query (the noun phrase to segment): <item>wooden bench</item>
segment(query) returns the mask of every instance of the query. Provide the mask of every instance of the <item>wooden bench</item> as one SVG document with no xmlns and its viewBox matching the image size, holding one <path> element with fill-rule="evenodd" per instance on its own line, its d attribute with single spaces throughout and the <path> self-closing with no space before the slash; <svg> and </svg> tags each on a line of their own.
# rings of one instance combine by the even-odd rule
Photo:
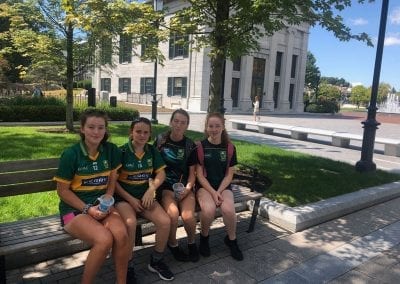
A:
<svg viewBox="0 0 400 284">
<path fill-rule="evenodd" d="M 0 223 L 0 283 L 6 283 L 6 256 L 33 249 L 44 248 L 44 249 L 53 244 L 61 244 L 75 239 L 62 229 L 60 222 L 59 215 L 48 216 L 6 223 Z M 58 159 L 52 157 L 51 159 L 31 160 L 0 162 L 0 198 L 3 197 L 34 193 L 55 190 L 55 184 L 52 180 L 58 166 Z M 254 230 L 255 223 L 262 193 L 256 192 L 247 187 L 237 185 L 233 185 L 234 191 L 235 203 L 244 203 L 250 200 L 254 200 L 255 202 L 248 230 L 249 233 Z M 136 245 L 142 245 L 142 225 L 149 225 L 149 221 L 139 217 L 136 235 Z M 256 172 L 252 176 L 256 178 Z M 247 206 L 243 206 L 247 211 Z M 254 184 L 254 180 L 250 182 Z"/>
<path fill-rule="evenodd" d="M 268 134 L 274 134 L 276 130 L 288 132 L 291 138 L 299 140 L 307 140 L 309 135 L 324 136 L 331 139 L 331 145 L 341 147 L 350 147 L 351 141 L 363 141 L 363 136 L 359 134 L 354 134 L 346 132 L 340 132 L 328 130 L 313 128 L 280 124 L 273 123 L 239 120 L 231 119 L 233 129 L 246 130 L 250 126 L 257 127 L 259 133 Z M 382 144 L 384 145 L 384 154 L 387 155 L 400 157 L 400 140 L 396 139 L 375 137 L 375 143 Z"/>
</svg>

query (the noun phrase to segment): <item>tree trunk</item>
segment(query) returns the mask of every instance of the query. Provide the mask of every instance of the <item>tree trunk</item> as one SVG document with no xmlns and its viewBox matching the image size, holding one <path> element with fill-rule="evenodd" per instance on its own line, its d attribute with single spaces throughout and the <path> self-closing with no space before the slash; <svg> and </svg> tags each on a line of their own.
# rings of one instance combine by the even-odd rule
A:
<svg viewBox="0 0 400 284">
<path fill-rule="evenodd" d="M 67 27 L 66 42 L 67 59 L 66 62 L 67 66 L 66 75 L 66 84 L 67 88 L 66 103 L 66 127 L 68 131 L 72 132 L 74 131 L 73 122 L 73 78 L 74 74 L 73 67 L 73 33 L 74 29 L 72 24 L 70 22 Z"/>
<path fill-rule="evenodd" d="M 228 35 L 225 26 L 225 21 L 229 19 L 229 7 L 230 1 L 217 1 L 216 20 L 215 28 L 211 35 L 211 36 L 214 41 L 211 60 L 211 70 L 210 87 L 209 98 L 208 111 L 209 113 L 216 112 L 223 112 L 223 108 L 222 101 L 224 93 L 224 78 L 225 74 L 224 69 L 224 63 L 226 59 L 226 44 L 228 40 Z"/>
</svg>

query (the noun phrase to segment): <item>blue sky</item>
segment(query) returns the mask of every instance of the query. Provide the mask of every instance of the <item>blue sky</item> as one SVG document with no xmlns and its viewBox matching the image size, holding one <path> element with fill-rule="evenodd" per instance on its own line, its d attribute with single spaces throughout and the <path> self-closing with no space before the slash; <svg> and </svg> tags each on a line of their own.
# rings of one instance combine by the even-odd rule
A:
<svg viewBox="0 0 400 284">
<path fill-rule="evenodd" d="M 381 14 L 382 0 L 377 0 L 373 3 L 366 3 L 362 5 L 356 3 L 351 7 L 340 13 L 344 20 L 345 24 L 349 26 L 355 33 L 366 32 L 371 38 L 374 43 L 374 47 L 369 47 L 364 43 L 353 40 L 346 42 L 342 42 L 335 38 L 332 33 L 328 32 L 317 26 L 310 29 L 309 47 L 309 51 L 313 53 L 317 61 L 316 64 L 319 68 L 322 76 L 343 78 L 354 85 L 361 83 L 368 88 L 372 84 L 376 53 L 376 44 L 378 37 L 380 18 Z M 380 78 L 380 82 L 384 82 L 388 83 L 398 91 L 400 91 L 400 0 L 390 0 L 389 6 L 385 40 Z"/>
</svg>

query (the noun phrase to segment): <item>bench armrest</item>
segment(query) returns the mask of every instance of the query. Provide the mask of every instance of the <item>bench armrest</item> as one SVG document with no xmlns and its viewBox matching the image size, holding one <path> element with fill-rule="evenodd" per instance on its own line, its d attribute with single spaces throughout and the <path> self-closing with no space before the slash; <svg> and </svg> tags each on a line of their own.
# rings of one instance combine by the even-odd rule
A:
<svg viewBox="0 0 400 284">
<path fill-rule="evenodd" d="M 256 188 L 256 181 L 259 173 L 257 168 L 249 165 L 241 164 L 243 163 L 238 163 L 238 167 L 239 169 L 243 169 L 247 172 L 249 172 L 251 176 L 250 181 L 250 187 L 251 191 L 257 191 Z"/>
</svg>

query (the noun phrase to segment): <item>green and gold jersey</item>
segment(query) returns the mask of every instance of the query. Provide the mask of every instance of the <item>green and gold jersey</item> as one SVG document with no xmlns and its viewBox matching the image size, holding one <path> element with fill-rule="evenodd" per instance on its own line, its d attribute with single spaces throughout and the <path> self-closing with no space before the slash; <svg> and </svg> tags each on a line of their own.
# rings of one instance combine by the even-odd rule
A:
<svg viewBox="0 0 400 284">
<path fill-rule="evenodd" d="M 118 147 L 114 144 L 107 142 L 100 145 L 96 157 L 90 157 L 83 141 L 82 141 L 66 149 L 61 155 L 57 172 L 54 178 L 55 181 L 68 184 L 70 188 L 80 199 L 86 203 L 95 203 L 98 197 L 106 192 L 111 171 L 118 169 L 121 165 L 120 159 L 121 155 Z M 70 212 L 76 211 L 76 209 L 68 205 L 64 201 L 60 200 L 59 206 L 60 214 L 63 215 Z"/>
<path fill-rule="evenodd" d="M 118 181 L 124 190 L 136 198 L 141 199 L 149 185 L 148 182 L 149 178 L 152 178 L 154 174 L 166 167 L 164 162 L 159 152 L 151 144 L 146 144 L 144 153 L 140 156 L 137 156 L 133 148 L 131 141 L 121 146 L 122 158 L 121 157 L 122 166 L 120 170 Z"/>
</svg>

